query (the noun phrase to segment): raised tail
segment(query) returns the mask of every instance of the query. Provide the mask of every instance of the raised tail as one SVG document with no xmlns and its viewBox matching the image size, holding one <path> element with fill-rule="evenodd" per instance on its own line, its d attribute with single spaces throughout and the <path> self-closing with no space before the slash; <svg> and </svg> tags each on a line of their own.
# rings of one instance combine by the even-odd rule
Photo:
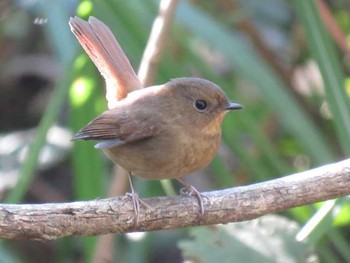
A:
<svg viewBox="0 0 350 263">
<path fill-rule="evenodd" d="M 88 21 L 86 21 L 78 17 L 70 18 L 69 23 L 71 30 L 77 38 L 79 42 L 96 66 L 105 79 L 106 83 L 106 95 L 109 109 L 114 108 L 116 102 L 126 97 L 129 92 L 143 88 L 129 61 L 110 29 L 103 23 L 95 17 L 90 17 Z"/>
</svg>

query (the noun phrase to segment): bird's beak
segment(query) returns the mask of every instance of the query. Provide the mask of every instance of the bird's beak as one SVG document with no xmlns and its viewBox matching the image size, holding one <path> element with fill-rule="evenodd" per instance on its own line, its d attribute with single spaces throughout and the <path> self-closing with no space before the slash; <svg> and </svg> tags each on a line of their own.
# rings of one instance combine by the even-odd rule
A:
<svg viewBox="0 0 350 263">
<path fill-rule="evenodd" d="M 237 103 L 230 102 L 226 105 L 225 110 L 239 110 L 245 107 L 243 107 L 243 106 Z"/>
</svg>

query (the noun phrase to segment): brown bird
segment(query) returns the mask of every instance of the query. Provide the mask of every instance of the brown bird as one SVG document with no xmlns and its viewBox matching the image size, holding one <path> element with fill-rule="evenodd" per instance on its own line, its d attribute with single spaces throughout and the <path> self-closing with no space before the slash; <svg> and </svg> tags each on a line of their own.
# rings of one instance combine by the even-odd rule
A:
<svg viewBox="0 0 350 263">
<path fill-rule="evenodd" d="M 229 101 L 220 87 L 210 81 L 199 78 L 178 78 L 161 85 L 144 88 L 137 77 L 124 53 L 108 27 L 94 17 L 90 17 L 88 22 L 76 17 L 69 20 L 72 31 L 104 77 L 107 84 L 107 98 L 110 109 L 104 112 L 85 126 L 74 136 L 72 140 L 97 140 L 95 148 L 102 149 L 111 160 L 126 169 L 131 174 L 147 179 L 176 179 L 198 198 L 201 213 L 204 213 L 202 195 L 192 186 L 182 181 L 182 177 L 207 166 L 216 154 L 221 141 L 221 126 L 224 116 L 228 111 L 242 109 L 241 105 Z M 131 185 L 134 208 L 138 217 L 139 201 Z"/>
</svg>

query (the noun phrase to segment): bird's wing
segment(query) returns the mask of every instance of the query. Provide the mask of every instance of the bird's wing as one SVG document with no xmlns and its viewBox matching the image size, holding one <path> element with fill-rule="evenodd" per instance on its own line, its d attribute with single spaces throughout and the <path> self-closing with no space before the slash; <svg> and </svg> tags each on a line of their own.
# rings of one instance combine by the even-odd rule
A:
<svg viewBox="0 0 350 263">
<path fill-rule="evenodd" d="M 116 102 L 124 98 L 132 91 L 144 88 L 134 71 L 128 59 L 109 28 L 99 20 L 94 17 L 90 17 L 88 21 L 83 20 L 78 17 L 74 18 L 70 18 L 69 24 L 73 33 L 105 79 L 106 83 L 108 106 L 110 109 L 115 107 Z"/>
<path fill-rule="evenodd" d="M 126 144 L 149 138 L 157 135 L 164 129 L 161 121 L 155 121 L 157 118 L 142 109 L 132 110 L 133 111 L 121 110 L 116 108 L 104 112 L 84 127 L 74 136 L 72 140 L 77 140 L 81 139 L 86 140 L 95 140 L 100 141 L 94 146 L 97 148 L 109 148 Z"/>
</svg>

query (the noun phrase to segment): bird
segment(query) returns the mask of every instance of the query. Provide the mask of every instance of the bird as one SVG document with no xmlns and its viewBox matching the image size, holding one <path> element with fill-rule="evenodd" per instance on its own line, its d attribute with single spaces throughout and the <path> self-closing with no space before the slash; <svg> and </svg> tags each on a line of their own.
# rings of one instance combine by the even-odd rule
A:
<svg viewBox="0 0 350 263">
<path fill-rule="evenodd" d="M 72 31 L 84 49 L 100 71 L 106 82 L 108 109 L 91 121 L 74 135 L 73 140 L 93 140 L 97 142 L 95 148 L 100 149 L 106 154 L 108 158 L 128 171 L 131 190 L 131 196 L 136 216 L 138 219 L 140 200 L 132 185 L 131 176 L 138 176 L 145 179 L 155 180 L 168 179 L 177 179 L 193 195 L 197 197 L 201 214 L 204 213 L 202 194 L 181 178 L 204 168 L 209 164 L 216 154 L 221 142 L 221 127 L 225 114 L 230 111 L 243 109 L 242 105 L 229 100 L 222 89 L 214 83 L 206 79 L 195 77 L 187 77 L 175 78 L 161 85 L 144 87 L 135 73 L 130 63 L 110 29 L 102 22 L 93 16 L 87 21 L 75 16 L 69 23 Z"/>
</svg>

